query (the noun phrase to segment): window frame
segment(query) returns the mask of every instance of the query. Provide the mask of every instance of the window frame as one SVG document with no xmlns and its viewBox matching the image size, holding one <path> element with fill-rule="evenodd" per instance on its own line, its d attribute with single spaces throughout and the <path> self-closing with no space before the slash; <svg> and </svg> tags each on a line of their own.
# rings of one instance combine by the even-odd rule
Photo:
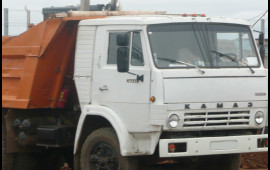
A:
<svg viewBox="0 0 270 170">
<path fill-rule="evenodd" d="M 144 67 L 145 65 L 145 60 L 143 48 L 142 41 L 142 36 L 141 32 L 137 32 L 133 31 L 132 33 L 131 31 L 131 40 L 130 44 L 131 48 L 130 47 L 131 50 L 130 51 L 129 62 L 131 67 Z M 134 33 L 139 33 L 140 39 L 141 49 L 143 60 L 144 61 L 143 65 L 138 66 L 134 65 L 133 66 L 131 62 L 133 49 L 134 40 L 133 42 L 134 37 Z"/>
<path fill-rule="evenodd" d="M 133 36 L 136 31 L 122 30 L 121 31 L 113 30 L 108 30 L 108 35 L 107 33 L 108 39 L 107 54 L 106 61 L 106 65 L 110 66 L 114 66 L 118 64 L 116 62 L 115 64 L 109 63 L 110 51 L 110 36 L 111 34 L 124 33 L 128 33 L 130 34 L 129 41 L 129 45 L 126 47 L 129 47 L 129 66 L 132 67 L 140 67 L 140 68 L 145 66 L 145 61 L 143 45 L 142 37 L 142 33 L 141 32 L 143 31 L 137 31 L 139 33 L 140 37 L 141 48 L 143 56 L 144 64 L 140 66 L 132 65 L 131 60 L 133 48 L 132 49 L 133 45 Z M 121 46 L 117 46 L 117 48 L 119 47 Z"/>
<path fill-rule="evenodd" d="M 195 68 L 190 66 L 182 67 L 159 67 L 155 61 L 153 54 L 153 48 L 150 40 L 149 29 L 150 26 L 155 26 L 155 25 L 159 26 L 166 25 L 186 25 L 191 24 L 198 25 L 202 24 L 205 25 L 209 24 L 210 26 L 213 25 L 219 25 L 232 26 L 236 26 L 241 27 L 248 28 L 250 36 L 251 46 L 252 44 L 255 48 L 256 57 L 258 60 L 258 66 L 250 66 L 253 68 L 260 68 L 263 66 L 261 58 L 257 47 L 255 41 L 254 35 L 252 32 L 251 28 L 247 25 L 234 24 L 226 23 L 206 23 L 202 22 L 194 23 L 187 22 L 183 22 L 181 23 L 171 23 L 153 24 L 147 25 L 146 32 L 147 32 L 147 36 L 149 43 L 149 45 L 154 66 L 158 69 L 164 70 L 169 69 L 169 70 L 176 69 L 193 69 Z M 201 67 L 199 68 L 206 69 L 231 69 L 248 68 L 245 66 L 237 66 L 239 67 L 229 66 L 215 67 L 211 66 L 213 67 Z"/>
<path fill-rule="evenodd" d="M 124 33 L 128 33 L 128 31 L 108 31 L 108 40 L 107 53 L 106 64 L 109 65 L 117 65 L 117 57 L 116 55 L 116 60 L 115 64 L 111 63 L 109 63 L 110 51 L 110 44 L 111 46 L 110 41 L 110 36 L 111 34 Z M 130 55 L 131 49 L 130 51 L 131 35 L 129 38 L 129 45 L 126 47 L 129 47 L 129 57 L 130 59 Z M 121 47 L 122 46 L 118 46 L 116 42 L 116 44 L 117 48 Z"/>
</svg>

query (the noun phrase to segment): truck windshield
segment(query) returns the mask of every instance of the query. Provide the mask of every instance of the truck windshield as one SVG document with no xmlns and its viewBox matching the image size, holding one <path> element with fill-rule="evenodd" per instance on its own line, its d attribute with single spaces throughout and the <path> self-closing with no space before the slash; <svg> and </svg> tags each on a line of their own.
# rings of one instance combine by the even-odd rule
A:
<svg viewBox="0 0 270 170">
<path fill-rule="evenodd" d="M 222 24 L 197 23 L 191 24 L 168 24 L 148 25 L 148 33 L 155 64 L 158 68 L 186 68 L 191 66 L 184 64 L 174 62 L 170 62 L 174 60 L 180 61 L 203 68 L 245 67 L 256 67 L 260 66 L 256 49 L 249 27 L 236 25 Z M 231 57 L 241 62 L 237 62 L 227 57 L 220 57 L 217 53 L 213 53 L 214 50 Z M 169 60 L 162 60 L 159 58 L 166 58 Z"/>
</svg>

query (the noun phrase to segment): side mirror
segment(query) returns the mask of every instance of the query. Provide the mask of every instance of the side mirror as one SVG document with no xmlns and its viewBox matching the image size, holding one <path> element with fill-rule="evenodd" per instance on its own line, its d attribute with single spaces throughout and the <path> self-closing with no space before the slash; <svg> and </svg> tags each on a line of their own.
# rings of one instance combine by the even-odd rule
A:
<svg viewBox="0 0 270 170">
<path fill-rule="evenodd" d="M 260 33 L 259 38 L 260 53 L 263 64 L 264 64 L 265 56 L 266 53 L 264 45 L 265 45 L 265 40 L 264 33 Z"/>
<path fill-rule="evenodd" d="M 264 46 L 265 43 L 264 40 L 265 42 L 264 33 L 261 33 L 259 36 L 259 44 L 260 46 Z"/>
<path fill-rule="evenodd" d="M 260 48 L 260 53 L 263 64 L 264 64 L 266 51 L 265 52 L 265 48 L 266 47 L 262 46 Z"/>
<path fill-rule="evenodd" d="M 129 33 L 121 33 L 117 34 L 117 45 L 120 46 L 128 46 L 130 41 L 129 38 Z"/>
<path fill-rule="evenodd" d="M 118 72 L 124 73 L 129 71 L 129 48 L 127 47 L 119 47 L 117 51 L 117 68 Z"/>
</svg>

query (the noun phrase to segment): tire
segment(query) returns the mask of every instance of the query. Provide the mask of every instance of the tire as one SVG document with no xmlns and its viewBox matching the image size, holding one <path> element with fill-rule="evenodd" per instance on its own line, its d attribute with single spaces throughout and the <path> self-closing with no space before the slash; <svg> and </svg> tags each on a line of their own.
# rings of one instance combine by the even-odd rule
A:
<svg viewBox="0 0 270 170">
<path fill-rule="evenodd" d="M 38 168 L 38 161 L 32 154 L 28 153 L 17 153 L 16 156 L 14 164 L 14 169 L 12 170 L 37 170 Z"/>
<path fill-rule="evenodd" d="M 136 157 L 125 157 L 121 156 L 119 144 L 119 142 L 116 134 L 112 128 L 102 128 L 95 131 L 88 136 L 84 142 L 83 146 L 82 146 L 80 158 L 81 169 L 84 170 L 98 170 L 99 168 L 103 170 L 103 169 L 118 170 L 138 170 L 138 162 Z"/>
<path fill-rule="evenodd" d="M 32 158 L 29 154 L 23 153 L 7 153 L 7 136 L 6 121 L 5 117 L 7 114 L 8 110 L 2 108 L 2 170 L 35 170 L 37 169 L 36 164 L 33 157 Z"/>
<path fill-rule="evenodd" d="M 5 112 L 2 108 L 2 170 L 7 170 L 11 168 L 8 168 L 7 155 L 7 134 L 6 129 L 5 116 Z"/>
<path fill-rule="evenodd" d="M 5 117 L 6 115 L 8 110 L 2 108 L 2 170 L 9 170 L 13 169 L 14 163 L 14 158 L 15 154 L 8 154 L 7 151 L 7 135 L 6 124 Z"/>
<path fill-rule="evenodd" d="M 221 160 L 221 163 L 224 168 L 222 169 L 227 170 L 239 170 L 241 165 L 241 161 L 240 154 L 235 154 L 233 155 L 225 155 L 223 156 L 223 160 Z"/>
<path fill-rule="evenodd" d="M 229 155 L 225 155 L 215 156 L 204 157 L 202 160 L 200 167 L 203 167 L 203 170 L 238 170 L 240 169 L 241 163 L 240 154 L 233 154 Z"/>
</svg>

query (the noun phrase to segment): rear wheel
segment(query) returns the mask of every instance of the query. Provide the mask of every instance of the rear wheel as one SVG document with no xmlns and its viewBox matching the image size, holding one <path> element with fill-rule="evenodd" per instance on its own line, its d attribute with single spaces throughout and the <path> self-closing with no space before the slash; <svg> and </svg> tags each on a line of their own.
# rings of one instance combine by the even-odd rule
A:
<svg viewBox="0 0 270 170">
<path fill-rule="evenodd" d="M 2 108 L 2 170 L 11 170 L 13 168 L 14 164 L 14 154 L 8 154 L 7 151 L 7 137 L 6 122 L 5 117 L 7 113 L 8 110 Z"/>
<path fill-rule="evenodd" d="M 5 121 L 5 112 L 6 112 L 3 108 L 2 111 L 2 170 L 8 169 L 7 154 L 7 135 Z"/>
<path fill-rule="evenodd" d="M 138 165 L 137 158 L 133 157 L 125 157 L 121 156 L 119 144 L 118 139 L 116 134 L 112 128 L 103 128 L 95 131 L 88 136 L 84 143 L 82 147 L 80 160 L 81 168 L 81 169 L 88 170 L 108 170 L 106 169 L 115 170 L 138 170 Z"/>
</svg>

